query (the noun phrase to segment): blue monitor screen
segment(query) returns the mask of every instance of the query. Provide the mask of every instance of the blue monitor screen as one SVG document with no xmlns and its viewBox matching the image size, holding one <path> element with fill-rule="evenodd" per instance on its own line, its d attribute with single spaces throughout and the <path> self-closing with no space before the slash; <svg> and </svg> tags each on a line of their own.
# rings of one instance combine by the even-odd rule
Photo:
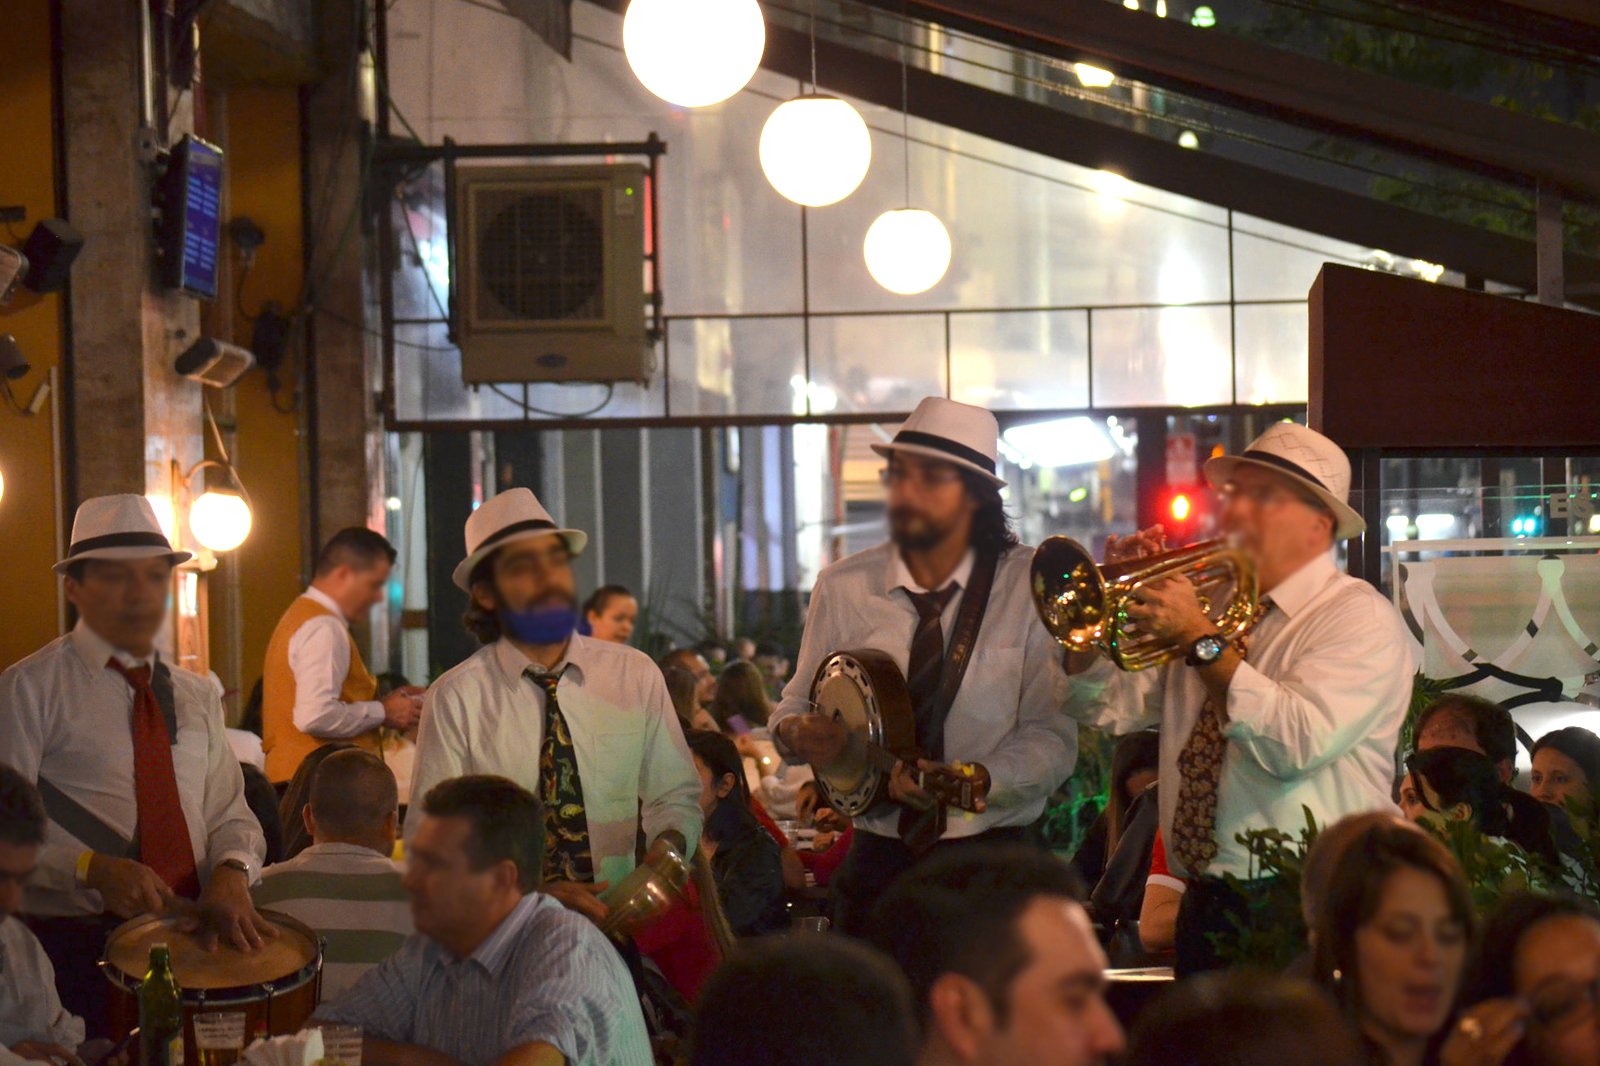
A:
<svg viewBox="0 0 1600 1066">
<path fill-rule="evenodd" d="M 222 170 L 222 152 L 215 147 L 190 136 L 180 144 L 178 151 L 182 169 L 181 212 L 182 240 L 179 288 L 195 296 L 210 299 L 216 297 L 219 253 Z"/>
</svg>

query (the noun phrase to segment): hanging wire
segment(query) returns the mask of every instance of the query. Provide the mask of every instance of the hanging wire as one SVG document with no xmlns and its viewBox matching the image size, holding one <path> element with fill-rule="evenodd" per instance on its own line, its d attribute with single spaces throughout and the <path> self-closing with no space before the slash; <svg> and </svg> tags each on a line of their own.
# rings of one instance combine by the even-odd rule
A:
<svg viewBox="0 0 1600 1066">
<path fill-rule="evenodd" d="M 904 185 L 904 206 L 910 209 L 910 177 L 909 154 L 910 145 L 909 128 L 908 83 L 908 65 L 909 45 L 903 35 L 900 43 L 902 103 L 902 130 Z M 912 33 L 912 27 L 908 15 L 908 4 L 903 3 L 901 35 Z"/>
<path fill-rule="evenodd" d="M 810 0 L 808 7 L 810 26 L 809 30 L 810 52 L 811 82 L 811 94 L 818 94 L 817 65 L 815 0 Z"/>
</svg>

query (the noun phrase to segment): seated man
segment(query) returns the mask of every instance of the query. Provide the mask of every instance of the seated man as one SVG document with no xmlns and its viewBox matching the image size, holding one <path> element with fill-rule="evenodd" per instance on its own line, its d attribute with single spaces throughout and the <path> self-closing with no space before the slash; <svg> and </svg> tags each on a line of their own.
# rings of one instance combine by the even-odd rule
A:
<svg viewBox="0 0 1600 1066">
<path fill-rule="evenodd" d="M 701 995 L 690 1066 L 741 1066 L 758 1062 L 766 1066 L 914 1066 L 917 1044 L 910 992 L 905 979 L 889 959 L 858 941 L 832 936 L 796 935 L 753 940 L 740 947 L 712 976 Z"/>
<path fill-rule="evenodd" d="M 53 967 L 36 937 L 14 914 L 21 905 L 23 885 L 35 870 L 38 851 L 44 840 L 46 818 L 41 798 L 32 784 L 13 768 L 0 764 L 0 964 L 0 1066 L 12 1066 L 25 1060 L 71 1062 L 85 1035 L 84 1021 L 63 1009 L 57 992 Z"/>
<path fill-rule="evenodd" d="M 899 963 L 911 980 L 915 1004 L 923 1029 L 921 1065 L 1027 1063 L 1031 1066 L 1090 1066 L 1122 1051 L 1123 1034 L 1103 995 L 1105 960 L 1083 908 L 1075 900 L 1075 877 L 1068 867 L 1046 853 L 1025 845 L 979 844 L 935 855 L 900 877 L 875 906 L 870 924 L 871 939 Z"/>
<path fill-rule="evenodd" d="M 429 791 L 421 805 L 422 818 L 409 847 L 405 882 L 417 931 L 395 955 L 362 977 L 347 993 L 319 1007 L 313 1021 L 355 1025 L 364 1029 L 363 1059 L 366 1064 L 463 1062 L 473 1066 L 559 1066 L 568 1062 L 590 1066 L 650 1066 L 651 1049 L 633 982 L 619 954 L 593 924 L 539 891 L 544 852 L 542 804 L 533 794 L 502 778 L 479 775 L 446 780 Z"/>
<path fill-rule="evenodd" d="M 329 756 L 317 766 L 310 788 L 309 801 L 300 815 L 314 844 L 289 861 L 266 868 L 252 894 L 257 907 L 279 910 L 305 923 L 325 939 L 322 998 L 336 997 L 374 966 L 395 953 L 414 930 L 409 903 L 399 868 L 392 859 L 398 828 L 398 793 L 394 775 L 380 758 L 365 750 L 350 748 Z"/>
</svg>

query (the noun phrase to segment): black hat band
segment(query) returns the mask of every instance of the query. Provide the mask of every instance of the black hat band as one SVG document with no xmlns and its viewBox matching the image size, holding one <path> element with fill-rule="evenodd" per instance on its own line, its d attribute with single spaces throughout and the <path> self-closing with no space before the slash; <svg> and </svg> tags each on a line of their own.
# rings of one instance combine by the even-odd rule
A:
<svg viewBox="0 0 1600 1066">
<path fill-rule="evenodd" d="M 991 474 L 995 473 L 995 461 L 977 450 L 944 437 L 915 430 L 900 430 L 889 446 L 912 445 L 933 449 L 947 454 L 979 467 Z"/>
</svg>

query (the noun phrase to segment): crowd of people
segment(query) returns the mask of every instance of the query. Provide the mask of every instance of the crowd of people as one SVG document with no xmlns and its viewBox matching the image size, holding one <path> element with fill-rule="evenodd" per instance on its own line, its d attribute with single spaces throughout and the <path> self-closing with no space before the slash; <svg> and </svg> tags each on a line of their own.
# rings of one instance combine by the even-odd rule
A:
<svg viewBox="0 0 1600 1066">
<path fill-rule="evenodd" d="M 349 627 L 382 599 L 396 552 L 377 532 L 345 529 L 323 545 L 308 589 L 285 609 L 262 662 L 255 748 L 225 727 L 217 688 L 158 654 L 176 551 L 139 495 L 86 500 L 59 570 L 78 619 L 72 631 L 0 675 L 0 1060 L 96 1066 L 121 1054 L 102 961 L 123 920 L 156 913 L 200 947 L 245 960 L 297 922 L 321 940 L 321 1002 L 303 1024 L 359 1026 L 367 1064 L 817 1064 L 1267 1064 L 1600 1066 L 1600 933 L 1592 808 L 1600 783 L 1600 738 L 1582 728 L 1557 729 L 1529 743 L 1529 790 L 1517 789 L 1518 726 L 1503 706 L 1456 691 L 1412 715 L 1409 635 L 1389 601 L 1333 564 L 1335 542 L 1360 532 L 1342 450 L 1304 426 L 1277 424 L 1242 453 L 1207 463 L 1230 536 L 1256 563 L 1262 598 L 1244 634 L 1222 633 L 1188 581 L 1150 581 L 1129 598 L 1126 621 L 1176 652 L 1153 670 L 1120 671 L 1092 641 L 1063 647 L 1035 610 L 1030 561 L 1004 514 L 992 414 L 932 398 L 885 444 L 888 542 L 825 569 L 812 594 L 800 647 L 708 639 L 653 660 L 631 646 L 641 606 L 629 589 L 605 585 L 581 599 L 572 564 L 590 544 L 519 487 L 489 498 L 468 517 L 455 582 L 470 600 L 463 623 L 481 648 L 423 688 L 370 672 Z M 903 677 L 916 745 L 894 751 L 873 802 L 849 817 L 833 804 L 828 772 L 866 742 L 813 703 L 812 678 L 836 650 L 887 655 Z M 1036 828 L 1076 763 L 1079 724 L 1118 734 L 1103 812 L 1074 856 L 1052 853 Z M 1280 974 L 1239 969 L 1227 949 L 1282 884 L 1296 888 L 1304 935 L 1286 930 L 1299 957 Z M 1262 877 L 1254 837 L 1307 825 L 1316 831 L 1291 881 Z M 926 775 L 958 769 L 985 782 L 968 810 L 951 810 Z M 1166 548 L 1160 527 L 1109 541 L 1108 561 L 1136 560 Z M 642 919 L 619 894 L 645 870 L 668 886 Z M 1522 881 L 1491 880 L 1474 841 L 1518 858 Z"/>
</svg>

